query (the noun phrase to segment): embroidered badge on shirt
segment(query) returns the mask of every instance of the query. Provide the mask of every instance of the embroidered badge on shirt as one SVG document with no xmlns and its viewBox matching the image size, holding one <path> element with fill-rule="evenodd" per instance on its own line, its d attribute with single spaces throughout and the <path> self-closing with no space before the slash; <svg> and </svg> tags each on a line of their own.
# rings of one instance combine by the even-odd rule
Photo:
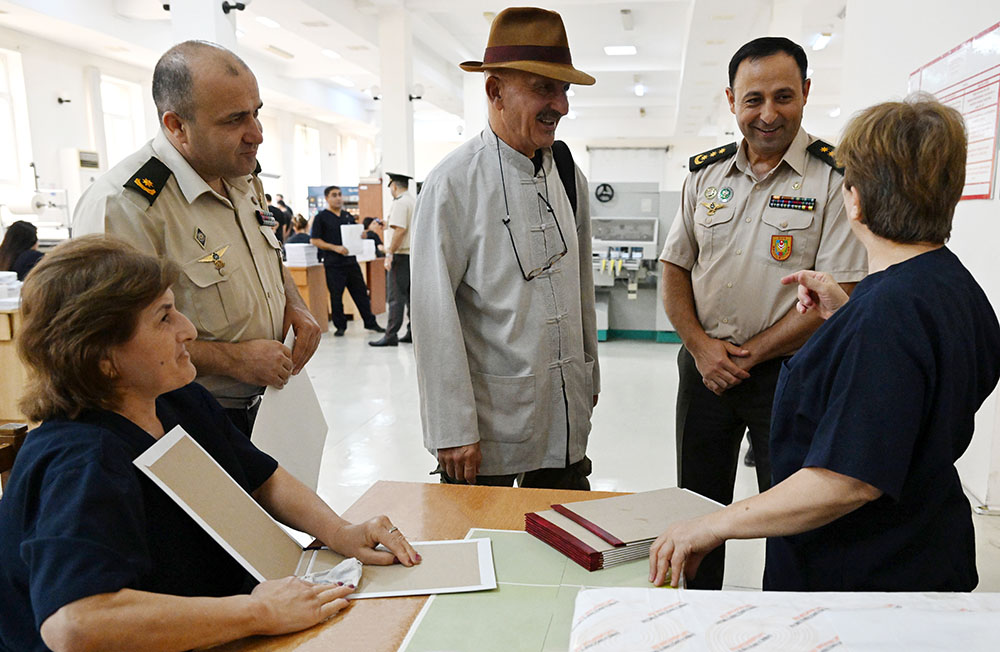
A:
<svg viewBox="0 0 1000 652">
<path fill-rule="evenodd" d="M 718 191 L 716 187 L 712 186 L 706 188 L 703 194 L 706 200 L 710 200 L 714 199 L 717 195 Z"/>
<path fill-rule="evenodd" d="M 207 237 L 204 233 L 200 228 L 196 228 L 194 236 L 195 239 L 201 247 L 203 249 L 205 249 Z"/>
<path fill-rule="evenodd" d="M 799 197 L 772 195 L 769 202 L 769 206 L 773 208 L 792 209 L 810 211 L 814 211 L 816 206 L 816 198 Z"/>
<path fill-rule="evenodd" d="M 257 210 L 256 209 L 255 213 L 257 217 L 259 224 L 263 226 L 274 227 L 278 225 L 278 222 L 274 219 L 273 214 L 267 211 Z"/>
<path fill-rule="evenodd" d="M 212 263 L 222 276 L 223 270 L 225 263 L 222 259 L 230 245 L 226 245 L 204 257 L 198 260 L 198 262 Z"/>
<path fill-rule="evenodd" d="M 719 200 L 723 203 L 728 203 L 732 199 L 733 195 L 733 189 L 727 186 L 719 190 L 718 195 Z"/>
<path fill-rule="evenodd" d="M 773 235 L 771 238 L 771 244 L 770 251 L 772 258 L 780 262 L 788 259 L 792 252 L 793 236 L 789 235 Z"/>
</svg>

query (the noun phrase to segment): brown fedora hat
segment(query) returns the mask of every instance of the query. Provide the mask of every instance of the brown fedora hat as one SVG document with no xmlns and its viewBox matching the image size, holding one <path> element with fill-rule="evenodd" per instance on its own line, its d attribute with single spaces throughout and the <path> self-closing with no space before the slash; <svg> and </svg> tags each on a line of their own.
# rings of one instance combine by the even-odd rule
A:
<svg viewBox="0 0 1000 652">
<path fill-rule="evenodd" d="M 469 72 L 479 72 L 501 68 L 516 69 L 579 85 L 591 85 L 596 82 L 593 77 L 573 67 L 565 28 L 560 14 L 545 9 L 529 7 L 515 7 L 502 10 L 493 20 L 483 61 L 469 61 L 459 64 L 462 69 Z"/>
</svg>

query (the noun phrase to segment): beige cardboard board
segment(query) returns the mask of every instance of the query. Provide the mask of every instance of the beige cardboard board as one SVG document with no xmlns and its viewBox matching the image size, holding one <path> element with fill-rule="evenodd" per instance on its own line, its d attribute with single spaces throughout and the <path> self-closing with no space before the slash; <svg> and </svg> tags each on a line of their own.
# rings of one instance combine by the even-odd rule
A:
<svg viewBox="0 0 1000 652">
<path fill-rule="evenodd" d="M 314 490 L 318 485 L 318 478 L 327 434 L 329 429 L 313 386 L 304 367 L 299 374 L 291 376 L 285 386 L 280 389 L 270 386 L 265 390 L 255 422 L 251 439 L 255 446 L 273 457 L 295 477 Z M 290 328 L 284 343 L 290 350 L 294 344 L 294 332 Z"/>
<path fill-rule="evenodd" d="M 562 506 L 627 543 L 655 538 L 674 522 L 699 517 L 718 510 L 723 507 L 716 502 L 687 490 L 674 487 L 670 488 L 581 502 L 567 503 Z M 600 551 L 604 548 L 591 546 Z M 576 536 L 576 531 L 570 531 Z"/>
<path fill-rule="evenodd" d="M 333 567 L 345 558 L 329 550 L 303 550 L 261 506 L 230 477 L 225 470 L 178 425 L 135 460 L 134 464 L 160 487 L 259 581 L 295 575 L 299 576 Z M 422 563 L 410 568 L 397 564 L 386 566 L 366 565 L 355 598 L 380 597 L 486 590 L 496 588 L 490 539 L 456 541 L 416 542 L 412 544 L 424 559 Z"/>
</svg>

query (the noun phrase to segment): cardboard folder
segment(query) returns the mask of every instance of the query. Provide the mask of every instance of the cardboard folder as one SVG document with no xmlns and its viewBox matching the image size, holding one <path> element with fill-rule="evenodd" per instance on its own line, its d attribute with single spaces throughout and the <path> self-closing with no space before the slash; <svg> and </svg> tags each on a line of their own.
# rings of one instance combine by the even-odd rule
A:
<svg viewBox="0 0 1000 652">
<path fill-rule="evenodd" d="M 304 549 L 194 440 L 178 425 L 134 460 L 134 464 L 161 488 L 259 582 L 293 575 L 299 577 L 336 566 L 345 558 L 329 549 Z M 422 558 L 422 563 L 409 568 L 396 564 L 388 566 L 366 565 L 354 598 L 382 597 L 482 590 L 496 588 L 496 582 L 489 539 L 412 543 Z"/>
<path fill-rule="evenodd" d="M 553 505 L 551 510 L 525 514 L 525 530 L 564 554 L 575 562 L 591 571 L 619 564 L 646 556 L 653 541 L 672 523 L 698 517 L 721 509 L 722 505 L 684 489 L 671 488 L 595 500 Z"/>
</svg>

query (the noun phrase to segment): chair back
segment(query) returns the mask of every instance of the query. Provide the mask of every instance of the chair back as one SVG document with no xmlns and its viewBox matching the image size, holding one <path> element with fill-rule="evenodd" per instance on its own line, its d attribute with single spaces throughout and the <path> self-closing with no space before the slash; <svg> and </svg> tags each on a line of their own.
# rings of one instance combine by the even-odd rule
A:
<svg viewBox="0 0 1000 652">
<path fill-rule="evenodd" d="M 0 495 L 6 485 L 18 451 L 23 443 L 28 431 L 28 424 L 18 423 L 0 424 Z"/>
</svg>

